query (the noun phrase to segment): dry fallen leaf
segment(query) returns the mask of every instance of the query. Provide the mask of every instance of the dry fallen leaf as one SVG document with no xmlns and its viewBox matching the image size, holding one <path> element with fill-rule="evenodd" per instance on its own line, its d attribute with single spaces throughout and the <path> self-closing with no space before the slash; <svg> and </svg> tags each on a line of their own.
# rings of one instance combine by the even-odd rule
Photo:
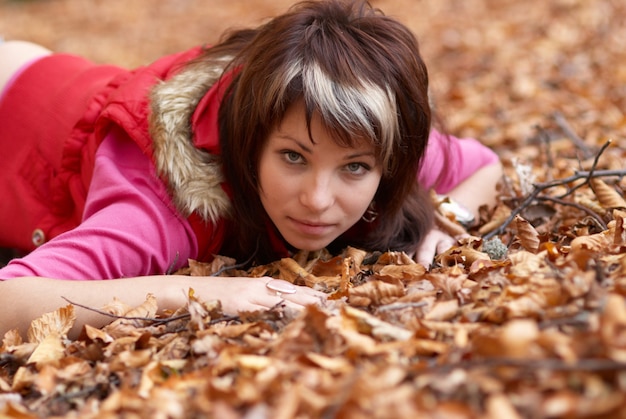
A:
<svg viewBox="0 0 626 419">
<path fill-rule="evenodd" d="M 39 343 L 43 341 L 51 334 L 55 334 L 58 336 L 66 336 L 69 331 L 73 326 L 76 319 L 73 305 L 68 305 L 53 312 L 45 314 L 38 319 L 31 322 L 30 326 L 27 332 L 29 342 Z"/>
</svg>

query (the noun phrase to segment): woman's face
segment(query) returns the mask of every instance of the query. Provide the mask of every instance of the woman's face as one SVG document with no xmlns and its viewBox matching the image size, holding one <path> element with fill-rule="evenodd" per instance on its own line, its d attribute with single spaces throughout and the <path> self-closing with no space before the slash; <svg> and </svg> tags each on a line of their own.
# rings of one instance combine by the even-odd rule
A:
<svg viewBox="0 0 626 419">
<path fill-rule="evenodd" d="M 311 133 L 314 143 L 310 139 L 306 121 L 304 105 L 300 101 L 289 109 L 280 125 L 270 133 L 268 140 L 261 154 L 259 168 L 260 199 L 267 213 L 285 240 L 297 249 L 306 250 L 318 250 L 325 247 L 356 223 L 362 216 L 373 199 L 382 175 L 382 169 L 376 158 L 374 146 L 364 141 L 354 148 L 339 147 L 322 125 L 318 115 L 314 115 L 311 122 Z"/>
</svg>

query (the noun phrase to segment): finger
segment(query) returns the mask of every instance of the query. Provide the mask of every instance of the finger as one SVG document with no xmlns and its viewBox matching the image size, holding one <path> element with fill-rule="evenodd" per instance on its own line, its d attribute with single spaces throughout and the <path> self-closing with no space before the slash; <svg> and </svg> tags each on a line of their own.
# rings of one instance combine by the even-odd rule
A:
<svg viewBox="0 0 626 419">
<path fill-rule="evenodd" d="M 268 293 L 273 295 L 292 296 L 291 300 L 297 301 L 298 299 L 309 300 L 312 298 L 319 299 L 326 299 L 326 294 L 320 291 L 311 288 L 307 286 L 298 286 L 288 281 L 280 279 L 276 279 L 269 277 L 265 283 Z"/>
<path fill-rule="evenodd" d="M 308 295 L 313 297 L 326 299 L 327 298 L 327 294 L 323 292 L 314 289 L 307 286 L 296 286 L 297 290 L 296 294 L 301 294 Z"/>
<path fill-rule="evenodd" d="M 320 305 L 321 301 L 320 299 L 309 301 L 304 302 L 300 301 L 292 301 L 288 299 L 284 295 L 279 297 L 275 296 L 268 296 L 268 298 L 260 299 L 253 303 L 252 304 L 262 309 L 270 309 L 276 307 L 286 307 L 297 310 L 303 310 L 306 306 L 311 305 Z M 290 299 L 293 296 L 289 296 Z"/>
<path fill-rule="evenodd" d="M 417 262 L 428 268 L 431 266 L 436 250 L 436 242 L 430 241 L 424 243 L 420 248 L 417 254 Z"/>
<path fill-rule="evenodd" d="M 443 253 L 451 248 L 456 244 L 456 240 L 450 237 L 445 237 L 447 238 L 442 238 L 437 244 L 437 249 L 436 253 L 439 254 Z"/>
<path fill-rule="evenodd" d="M 319 305 L 326 301 L 326 295 L 321 296 L 317 295 L 313 295 L 302 293 L 295 293 L 297 294 L 282 295 L 281 298 L 292 303 L 297 304 L 301 306 L 312 305 Z"/>
<path fill-rule="evenodd" d="M 283 300 L 302 306 L 313 304 L 321 304 L 327 299 L 327 295 L 318 291 L 313 290 L 307 287 L 297 286 L 296 285 L 294 293 L 280 293 L 270 290 L 267 293 L 274 303 Z"/>
<path fill-rule="evenodd" d="M 254 302 L 269 308 L 278 304 L 282 301 L 287 301 L 289 306 L 296 306 L 300 309 L 307 305 L 321 305 L 326 299 L 326 294 L 305 286 L 296 286 L 286 281 L 269 278 L 270 280 L 265 283 L 265 292 L 257 295 Z"/>
</svg>

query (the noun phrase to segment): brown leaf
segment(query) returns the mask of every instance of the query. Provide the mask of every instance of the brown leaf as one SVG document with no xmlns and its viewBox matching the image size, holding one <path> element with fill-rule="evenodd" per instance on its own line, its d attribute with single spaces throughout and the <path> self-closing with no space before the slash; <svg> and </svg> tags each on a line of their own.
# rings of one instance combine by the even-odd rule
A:
<svg viewBox="0 0 626 419">
<path fill-rule="evenodd" d="M 44 365 L 48 364 L 52 364 L 56 365 L 59 360 L 64 356 L 65 348 L 61 340 L 61 334 L 55 331 L 50 331 L 39 343 L 39 344 L 29 358 L 27 362 L 36 364 L 39 369 Z"/>
<path fill-rule="evenodd" d="M 69 331 L 73 326 L 76 318 L 73 305 L 72 304 L 59 308 L 53 312 L 47 313 L 31 322 L 27 332 L 27 338 L 29 342 L 34 342 L 39 343 L 46 339 L 49 334 L 56 334 L 59 336 L 66 336 Z"/>
<path fill-rule="evenodd" d="M 0 347 L 0 351 L 5 352 L 9 350 L 12 347 L 21 345 L 23 342 L 22 338 L 19 333 L 17 329 L 13 329 L 6 332 L 3 338 L 2 342 L 2 346 Z"/>
<path fill-rule="evenodd" d="M 364 334 L 370 335 L 381 340 L 409 340 L 413 333 L 407 330 L 383 321 L 361 310 L 356 309 L 349 306 L 344 306 L 342 310 L 344 319 L 354 322 L 355 329 Z"/>
<path fill-rule="evenodd" d="M 625 224 L 626 216 L 626 211 L 614 210 L 613 213 L 613 217 L 615 221 L 615 225 L 613 227 L 614 234 L 613 235 L 613 245 L 619 246 L 626 245 L 626 228 Z"/>
<path fill-rule="evenodd" d="M 535 253 L 538 251 L 540 242 L 539 235 L 535 228 L 526 220 L 518 215 L 514 219 L 517 237 L 518 237 L 523 248 L 530 252 Z"/>
<path fill-rule="evenodd" d="M 220 270 L 226 267 L 231 267 L 236 265 L 236 260 L 232 258 L 218 255 L 209 263 L 200 262 L 191 259 L 188 261 L 189 265 L 189 275 L 194 276 L 211 276 Z"/>
<path fill-rule="evenodd" d="M 505 220 L 509 217 L 511 213 L 511 209 L 505 205 L 499 204 L 495 209 L 489 220 L 479 227 L 478 231 L 481 236 L 488 233 L 495 229 L 504 223 Z"/>
<path fill-rule="evenodd" d="M 457 316 L 459 305 L 458 300 L 454 299 L 453 300 L 441 301 L 435 303 L 431 310 L 426 313 L 424 317 L 425 320 L 441 321 L 446 320 L 450 320 Z"/>
<path fill-rule="evenodd" d="M 352 305 L 359 307 L 366 307 L 372 305 L 380 305 L 387 304 L 395 299 L 405 295 L 405 290 L 403 284 L 398 280 L 388 280 L 390 281 L 371 280 L 359 286 L 349 289 L 349 300 Z"/>
<path fill-rule="evenodd" d="M 469 247 L 463 246 L 455 246 L 436 256 L 436 262 L 445 267 L 451 267 L 460 264 L 468 268 L 477 261 L 481 260 L 484 261 L 489 261 L 490 259 L 489 255 L 485 253 Z"/>
<path fill-rule="evenodd" d="M 582 250 L 589 252 L 599 252 L 607 248 L 611 243 L 612 245 L 613 238 L 610 234 L 609 230 L 608 230 L 592 235 L 577 237 L 573 240 L 570 245 L 572 253 Z"/>
<path fill-rule="evenodd" d="M 608 185 L 602 180 L 596 177 L 590 179 L 591 185 L 596 196 L 602 207 L 606 209 L 621 208 L 626 208 L 626 202 L 621 194 L 616 191 L 616 189 Z"/>
</svg>

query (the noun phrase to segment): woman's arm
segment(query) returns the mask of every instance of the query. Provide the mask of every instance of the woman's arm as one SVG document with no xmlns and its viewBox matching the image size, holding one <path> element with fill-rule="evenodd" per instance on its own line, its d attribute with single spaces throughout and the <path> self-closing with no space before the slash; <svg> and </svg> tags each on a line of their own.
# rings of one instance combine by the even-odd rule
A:
<svg viewBox="0 0 626 419">
<path fill-rule="evenodd" d="M 482 167 L 448 192 L 448 196 L 456 201 L 465 207 L 477 217 L 479 208 L 483 205 L 488 205 L 490 206 L 495 204 L 497 195 L 496 186 L 502 175 L 502 167 L 499 161 Z M 435 227 L 428 234 L 418 249 L 416 258 L 417 262 L 427 267 L 430 266 L 435 255 L 444 252 L 456 243 L 456 239 Z"/>
<path fill-rule="evenodd" d="M 497 191 L 496 186 L 502 175 L 502 167 L 499 161 L 495 163 L 482 167 L 473 174 L 451 190 L 446 194 L 451 198 L 460 203 L 469 210 L 477 217 L 479 208 L 483 205 L 494 205 L 496 202 Z"/>
<path fill-rule="evenodd" d="M 68 300 L 82 306 L 98 309 L 111 302 L 115 298 L 132 307 L 141 305 L 149 293 L 156 297 L 159 310 L 169 309 L 174 310 L 185 306 L 190 287 L 200 300 L 220 300 L 225 314 L 237 314 L 238 311 L 268 309 L 284 301 L 288 305 L 295 308 L 301 308 L 306 305 L 319 303 L 325 300 L 325 294 L 303 286 L 297 286 L 295 294 L 283 294 L 279 296 L 267 289 L 266 284 L 273 278 L 219 277 L 172 276 L 151 276 L 108 280 L 86 281 L 77 281 L 30 277 L 18 278 L 0 282 L 0 337 L 9 330 L 17 329 L 24 338 L 31 321 L 47 313 L 69 304 Z M 111 318 L 80 307 L 75 307 L 77 320 L 69 335 L 75 338 L 85 324 L 100 327 L 111 322 Z"/>
</svg>

